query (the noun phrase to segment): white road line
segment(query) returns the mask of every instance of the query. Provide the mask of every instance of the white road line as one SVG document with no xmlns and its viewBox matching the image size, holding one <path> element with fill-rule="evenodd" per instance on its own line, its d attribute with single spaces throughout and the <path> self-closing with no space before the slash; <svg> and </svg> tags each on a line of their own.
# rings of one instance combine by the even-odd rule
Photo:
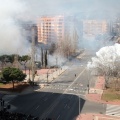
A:
<svg viewBox="0 0 120 120">
<path fill-rule="evenodd" d="M 60 115 L 57 117 L 57 120 L 59 119 Z"/>
<path fill-rule="evenodd" d="M 76 93 L 70 92 L 65 94 L 69 94 L 72 95 L 70 94 L 74 95 L 72 94 L 79 96 L 83 96 L 84 97 L 86 95 Z"/>
<path fill-rule="evenodd" d="M 106 115 L 113 116 L 115 116 L 120 117 L 120 105 L 113 105 L 107 104 L 106 113 Z"/>
<path fill-rule="evenodd" d="M 38 109 L 40 107 L 38 106 L 35 108 Z"/>
<path fill-rule="evenodd" d="M 67 91 L 77 80 L 83 73 L 86 69 L 86 67 L 76 78 L 66 89 L 64 92 L 65 94 Z"/>
</svg>

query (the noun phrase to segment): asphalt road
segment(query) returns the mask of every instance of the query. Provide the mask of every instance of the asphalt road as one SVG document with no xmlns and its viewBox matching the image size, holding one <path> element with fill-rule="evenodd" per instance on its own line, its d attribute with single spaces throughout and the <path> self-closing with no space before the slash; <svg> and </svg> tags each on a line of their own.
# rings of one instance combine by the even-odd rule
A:
<svg viewBox="0 0 120 120">
<path fill-rule="evenodd" d="M 88 72 L 86 68 L 86 65 L 89 60 L 91 55 L 90 56 L 86 55 L 81 59 L 80 60 L 76 59 L 72 60 L 67 63 L 68 69 L 59 77 L 51 83 L 46 86 L 38 91 L 30 94 L 23 95 L 19 95 L 9 102 L 17 108 L 13 110 L 16 112 L 20 112 L 22 113 L 34 115 L 40 118 L 40 120 L 41 120 L 44 118 L 53 118 L 53 120 L 72 120 L 80 113 L 104 113 L 105 111 L 105 106 L 102 104 L 100 104 L 92 102 L 87 101 L 84 97 L 88 89 L 87 87 L 89 78 L 88 76 Z M 76 77 L 75 75 L 76 73 Z"/>
</svg>

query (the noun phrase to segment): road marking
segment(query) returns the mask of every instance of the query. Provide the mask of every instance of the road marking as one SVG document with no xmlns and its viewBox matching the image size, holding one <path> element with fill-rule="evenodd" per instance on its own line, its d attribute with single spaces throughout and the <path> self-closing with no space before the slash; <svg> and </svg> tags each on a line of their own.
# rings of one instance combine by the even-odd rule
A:
<svg viewBox="0 0 120 120">
<path fill-rule="evenodd" d="M 59 119 L 60 115 L 57 117 L 57 120 Z"/>
<path fill-rule="evenodd" d="M 67 107 L 67 103 L 64 107 L 65 109 Z"/>
<path fill-rule="evenodd" d="M 74 89 L 70 89 L 68 90 L 72 90 Z"/>
<path fill-rule="evenodd" d="M 86 67 L 76 78 L 66 89 L 63 94 L 67 92 L 67 91 L 77 80 L 83 73 L 86 69 Z"/>
<path fill-rule="evenodd" d="M 40 107 L 38 106 L 35 108 L 38 109 Z"/>
<path fill-rule="evenodd" d="M 80 94 L 71 92 L 67 93 L 66 94 L 74 95 L 72 94 L 79 96 L 84 96 L 82 97 L 86 96 L 84 94 Z"/>
<path fill-rule="evenodd" d="M 67 89 L 69 89 L 77 80 L 83 73 L 86 69 L 86 67 L 74 80 L 68 87 L 67 85 L 67 87 L 62 93 L 55 101 L 52 105 L 51 103 L 51 105 L 39 118 L 39 120 L 43 118 L 49 114 L 50 114 L 50 113 L 55 107 L 55 105 L 56 107 L 59 102 L 59 100 L 62 96 L 62 95 L 66 93 L 67 95 L 68 93 L 67 94 Z M 59 119 L 60 115 L 59 115 L 57 119 Z M 83 95 L 81 94 L 81 96 L 85 96 Z M 73 94 L 72 92 L 71 94 Z M 77 94 L 76 93 L 76 95 L 77 95 Z M 80 94 L 79 95 L 80 97 Z"/>
<path fill-rule="evenodd" d="M 106 113 L 106 115 L 113 116 L 120 117 L 120 106 L 118 105 L 113 105 L 107 104 Z"/>
</svg>

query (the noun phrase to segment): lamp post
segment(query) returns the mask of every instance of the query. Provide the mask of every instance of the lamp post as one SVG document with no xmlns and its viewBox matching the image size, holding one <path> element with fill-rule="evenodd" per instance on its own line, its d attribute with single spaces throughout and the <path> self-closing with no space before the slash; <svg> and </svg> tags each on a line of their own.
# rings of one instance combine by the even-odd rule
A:
<svg viewBox="0 0 120 120">
<path fill-rule="evenodd" d="M 79 95 L 79 115 L 80 113 L 80 93 Z"/>
<path fill-rule="evenodd" d="M 48 85 L 48 80 L 49 74 L 48 76 L 50 68 L 48 68 L 47 75 L 47 83 Z"/>
<path fill-rule="evenodd" d="M 89 84 L 90 80 L 89 69 L 88 71 L 88 85 L 87 83 L 88 91 L 88 95 L 89 93 L 89 88 L 90 84 L 89 86 L 90 82 Z"/>
<path fill-rule="evenodd" d="M 78 113 L 80 116 L 80 98 L 79 89 L 77 93 L 78 93 Z"/>
<path fill-rule="evenodd" d="M 78 111 L 80 115 L 80 97 L 79 90 L 77 91 L 78 95 L 78 100 L 79 98 L 78 103 L 79 101 L 78 106 Z M 80 87 L 80 86 L 79 85 L 79 87 Z"/>
<path fill-rule="evenodd" d="M 32 38 L 31 51 L 31 66 L 32 80 L 34 86 L 34 82 L 35 72 L 35 31 L 33 26 L 32 29 Z"/>
</svg>

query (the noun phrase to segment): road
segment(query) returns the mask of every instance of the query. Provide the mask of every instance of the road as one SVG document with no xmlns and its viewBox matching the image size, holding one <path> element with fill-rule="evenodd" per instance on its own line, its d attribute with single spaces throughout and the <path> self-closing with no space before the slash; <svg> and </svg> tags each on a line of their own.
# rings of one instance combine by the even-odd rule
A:
<svg viewBox="0 0 120 120">
<path fill-rule="evenodd" d="M 79 60 L 77 59 L 72 60 L 67 63 L 68 68 L 64 73 L 51 83 L 46 86 L 42 89 L 41 89 L 36 92 L 29 94 L 23 95 L 19 95 L 9 102 L 17 108 L 13 110 L 16 112 L 22 112 L 22 113 L 34 115 L 40 118 L 40 120 L 44 118 L 51 118 L 54 120 L 72 120 L 76 117 L 77 117 L 79 113 L 104 113 L 105 111 L 105 106 L 101 104 L 92 102 L 86 100 L 84 96 L 88 90 L 87 86 L 88 84 L 89 77 L 88 76 L 88 72 L 86 68 L 86 65 L 89 60 L 91 56 L 92 55 L 88 56 L 87 53 L 83 58 Z M 76 77 L 75 75 L 76 73 Z"/>
</svg>

